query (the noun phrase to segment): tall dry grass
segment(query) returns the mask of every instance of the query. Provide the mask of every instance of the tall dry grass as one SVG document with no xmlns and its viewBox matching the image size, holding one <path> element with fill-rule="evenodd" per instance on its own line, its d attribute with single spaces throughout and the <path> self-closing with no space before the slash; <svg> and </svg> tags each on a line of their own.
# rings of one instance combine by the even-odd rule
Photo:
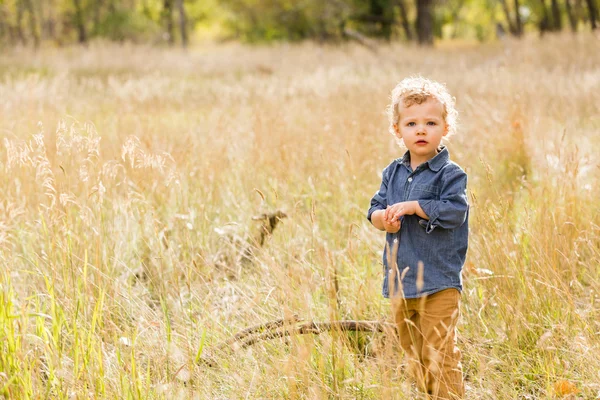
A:
<svg viewBox="0 0 600 400">
<path fill-rule="evenodd" d="M 329 47 L 309 45 L 248 48 L 231 45 L 183 52 L 124 46 L 10 51 L 0 58 L 0 172 L 0 388 L 5 398 L 414 398 L 405 378 L 394 341 L 379 334 L 326 334 L 265 341 L 245 349 L 219 351 L 217 345 L 245 327 L 295 314 L 306 320 L 387 319 L 390 305 L 380 297 L 382 236 L 364 219 L 370 197 L 378 187 L 381 169 L 402 152 L 388 133 L 384 111 L 391 88 L 404 76 L 418 73 L 445 82 L 457 99 L 462 125 L 449 145 L 453 159 L 467 169 L 472 208 L 470 249 L 464 273 L 465 283 L 460 330 L 469 399 L 557 398 L 564 394 L 594 399 L 600 390 L 600 302 L 598 294 L 600 268 L 599 163 L 596 156 L 600 150 L 600 44 L 594 37 L 567 35 L 469 47 L 445 46 L 434 51 L 393 45 L 382 47 L 377 55 L 355 46 Z M 245 239 L 255 232 L 254 214 L 281 209 L 289 216 L 250 263 L 225 267 L 218 260 L 236 260 L 232 237 Z M 209 355 L 219 366 L 211 368 L 198 361 Z"/>
</svg>

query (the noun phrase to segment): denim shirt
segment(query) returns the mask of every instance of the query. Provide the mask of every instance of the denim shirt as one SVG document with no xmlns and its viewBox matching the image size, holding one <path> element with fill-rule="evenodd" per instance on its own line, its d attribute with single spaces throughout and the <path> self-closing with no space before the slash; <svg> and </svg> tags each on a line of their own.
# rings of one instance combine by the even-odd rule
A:
<svg viewBox="0 0 600 400">
<path fill-rule="evenodd" d="M 377 210 L 384 210 L 388 206 L 399 202 L 416 200 L 430 220 L 423 219 L 417 215 L 406 215 L 401 218 L 401 230 L 396 234 L 386 233 L 387 245 L 384 249 L 383 258 L 384 269 L 383 296 L 389 298 L 391 269 L 387 261 L 387 251 L 393 251 L 396 241 L 397 253 L 396 293 L 400 290 L 399 277 L 408 266 L 402 281 L 403 297 L 408 298 L 415 298 L 434 293 L 447 288 L 462 290 L 462 280 L 461 271 L 464 264 L 468 245 L 468 218 L 469 208 L 466 189 L 467 185 L 467 175 L 459 166 L 450 160 L 447 148 L 442 146 L 438 154 L 428 161 L 420 165 L 413 171 L 410 164 L 410 155 L 408 150 L 402 158 L 395 160 L 383 170 L 381 188 L 372 197 L 367 216 L 370 222 L 372 213 Z M 423 262 L 422 281 L 418 282 L 418 263 Z"/>
</svg>

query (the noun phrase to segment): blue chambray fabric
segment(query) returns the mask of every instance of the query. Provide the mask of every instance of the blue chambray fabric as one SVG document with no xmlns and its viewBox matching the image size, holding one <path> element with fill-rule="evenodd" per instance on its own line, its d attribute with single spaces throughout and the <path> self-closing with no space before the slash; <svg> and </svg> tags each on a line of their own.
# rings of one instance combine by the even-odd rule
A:
<svg viewBox="0 0 600 400">
<path fill-rule="evenodd" d="M 387 260 L 387 251 L 394 249 L 394 241 L 398 241 L 397 261 L 398 271 L 395 291 L 399 294 L 401 288 L 404 298 L 415 298 L 434 293 L 449 288 L 455 288 L 462 292 L 462 271 L 468 246 L 468 223 L 469 207 L 467 195 L 467 175 L 459 166 L 450 160 L 446 146 L 441 146 L 437 155 L 413 171 L 410 165 L 410 155 L 408 150 L 402 158 L 395 160 L 383 170 L 381 187 L 372 198 L 367 216 L 370 222 L 372 213 L 399 202 L 417 200 L 425 213 L 430 217 L 428 221 L 416 215 L 408 215 L 401 217 L 402 224 L 399 232 L 395 234 L 386 233 L 386 246 L 383 253 L 384 277 L 382 293 L 384 297 L 390 297 L 390 267 Z M 417 286 L 418 264 L 420 260 L 423 264 L 423 285 L 418 291 Z M 398 278 L 408 266 L 400 287 Z"/>
</svg>

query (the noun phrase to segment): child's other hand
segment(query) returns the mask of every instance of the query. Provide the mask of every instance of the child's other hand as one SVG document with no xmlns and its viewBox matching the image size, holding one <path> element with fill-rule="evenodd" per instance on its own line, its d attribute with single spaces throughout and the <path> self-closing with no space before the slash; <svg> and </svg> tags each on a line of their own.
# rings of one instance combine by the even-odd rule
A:
<svg viewBox="0 0 600 400">
<path fill-rule="evenodd" d="M 383 219 L 385 221 L 389 221 L 398 220 L 401 216 L 406 215 L 412 215 L 416 213 L 415 201 L 407 201 L 405 202 L 400 202 L 387 207 L 384 214 Z"/>
<path fill-rule="evenodd" d="M 399 217 L 394 219 L 392 213 L 388 212 L 391 208 L 393 206 L 388 206 L 382 219 L 384 230 L 389 233 L 396 233 L 400 230 L 401 226 L 401 221 L 400 223 Z"/>
</svg>

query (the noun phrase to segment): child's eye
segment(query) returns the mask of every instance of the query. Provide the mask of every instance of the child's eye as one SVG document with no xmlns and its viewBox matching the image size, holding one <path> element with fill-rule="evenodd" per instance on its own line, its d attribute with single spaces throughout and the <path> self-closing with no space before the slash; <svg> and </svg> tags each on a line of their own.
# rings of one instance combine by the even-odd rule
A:
<svg viewBox="0 0 600 400">
<path fill-rule="evenodd" d="M 436 124 L 435 122 L 431 121 L 430 122 L 429 120 L 428 125 L 433 126 L 437 125 Z"/>
<path fill-rule="evenodd" d="M 407 123 L 407 126 L 415 126 L 416 125 L 415 122 L 411 122 Z"/>
</svg>

